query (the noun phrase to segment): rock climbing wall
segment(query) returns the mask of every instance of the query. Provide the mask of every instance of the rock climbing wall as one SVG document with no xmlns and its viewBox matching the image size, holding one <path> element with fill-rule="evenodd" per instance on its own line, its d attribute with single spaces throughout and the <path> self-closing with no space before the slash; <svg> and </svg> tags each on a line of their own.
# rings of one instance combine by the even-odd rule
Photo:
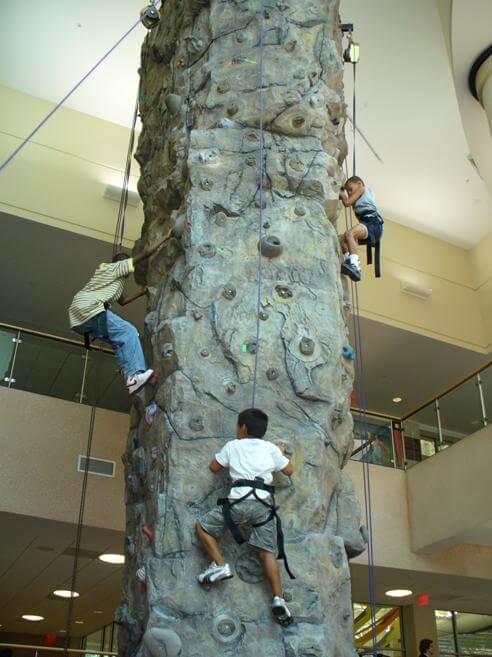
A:
<svg viewBox="0 0 492 657">
<path fill-rule="evenodd" d="M 347 317 L 349 309 L 339 273 L 340 257 L 335 226 L 346 146 L 343 133 L 346 116 L 343 96 L 339 0 L 254 0 L 166 0 L 158 27 L 148 33 L 142 48 L 140 107 L 143 126 L 136 157 L 141 166 L 139 189 L 145 208 L 145 222 L 137 251 L 173 227 L 175 237 L 137 273 L 137 280 L 150 288 L 149 310 L 145 323 L 144 344 L 149 362 L 157 371 L 157 384 L 147 387 L 134 403 L 125 462 L 127 515 L 125 572 L 122 599 L 116 618 L 120 625 L 120 651 L 123 656 L 209 657 L 233 654 L 242 657 L 353 657 L 353 626 L 348 558 L 364 550 L 358 502 L 352 486 L 342 469 L 352 451 L 352 421 L 349 410 L 353 379 L 353 354 L 348 345 Z M 293 478 L 277 475 L 278 499 L 284 521 L 290 565 L 298 579 L 290 581 L 284 573 L 285 594 L 296 620 L 287 630 L 273 623 L 270 612 L 271 597 L 255 552 L 224 535 L 223 547 L 236 577 L 209 590 L 198 587 L 196 576 L 208 563 L 194 535 L 194 521 L 228 490 L 226 475 L 212 475 L 207 466 L 216 451 L 235 433 L 237 413 L 252 404 L 255 361 L 257 365 L 256 404 L 270 415 L 268 440 L 286 442 L 295 468 Z M 261 305 L 257 343 L 258 252 L 262 251 Z M 260 103 L 260 32 L 263 36 L 263 97 Z M 263 155 L 263 195 L 259 191 L 260 151 Z M 264 137 L 258 128 L 263 103 Z"/>
</svg>

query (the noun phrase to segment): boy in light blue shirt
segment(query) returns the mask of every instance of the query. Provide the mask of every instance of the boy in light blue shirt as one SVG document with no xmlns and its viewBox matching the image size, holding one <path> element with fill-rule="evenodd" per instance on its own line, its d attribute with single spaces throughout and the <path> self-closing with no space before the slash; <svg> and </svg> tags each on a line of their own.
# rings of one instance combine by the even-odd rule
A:
<svg viewBox="0 0 492 657">
<path fill-rule="evenodd" d="M 343 235 L 339 236 L 344 256 L 344 260 L 341 267 L 342 273 L 350 277 L 353 281 L 357 282 L 361 280 L 360 260 L 357 252 L 359 244 L 365 244 L 369 247 L 376 246 L 376 276 L 378 276 L 378 269 L 379 243 L 383 233 L 383 220 L 376 204 L 373 190 L 366 186 L 361 178 L 357 176 L 351 176 L 340 190 L 340 199 L 345 207 L 352 207 L 359 223 L 346 231 Z"/>
</svg>

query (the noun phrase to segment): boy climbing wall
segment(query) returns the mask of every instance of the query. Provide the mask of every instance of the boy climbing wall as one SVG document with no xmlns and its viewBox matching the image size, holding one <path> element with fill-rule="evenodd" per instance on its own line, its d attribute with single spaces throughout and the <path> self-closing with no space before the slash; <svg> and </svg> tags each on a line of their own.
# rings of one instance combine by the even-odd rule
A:
<svg viewBox="0 0 492 657">
<path fill-rule="evenodd" d="M 151 379 L 154 373 L 153 369 L 147 369 L 137 330 L 134 326 L 109 310 L 110 304 L 116 301 L 123 306 L 146 294 L 146 287 L 136 294 L 125 296 L 123 293 L 125 280 L 134 270 L 135 265 L 153 255 L 171 236 L 171 230 L 164 237 L 146 248 L 139 254 L 133 258 L 124 253 L 115 254 L 111 263 L 102 263 L 96 270 L 92 278 L 74 297 L 69 310 L 70 327 L 76 332 L 84 336 L 87 348 L 92 339 L 99 339 L 109 343 L 114 350 L 118 369 L 125 378 L 129 394 L 135 394 Z"/>
<path fill-rule="evenodd" d="M 276 621 L 283 625 L 291 624 L 293 617 L 284 599 L 276 553 L 285 558 L 283 551 L 283 539 L 275 507 L 274 488 L 270 485 L 273 479 L 272 473 L 279 471 L 290 477 L 293 470 L 291 462 L 284 456 L 285 448 L 284 444 L 276 445 L 262 439 L 268 427 L 268 416 L 259 409 L 251 408 L 241 412 L 238 417 L 236 433 L 237 439 L 226 443 L 209 465 L 210 470 L 215 473 L 227 467 L 233 484 L 227 498 L 219 501 L 223 508 L 217 507 L 207 513 L 196 522 L 196 530 L 199 540 L 212 562 L 208 568 L 197 577 L 201 584 L 210 584 L 233 577 L 231 569 L 222 556 L 216 539 L 226 525 L 237 542 L 244 542 L 238 524 L 251 530 L 248 543 L 258 550 L 263 569 L 273 591 L 272 612 Z"/>
<path fill-rule="evenodd" d="M 357 251 L 359 244 L 367 244 L 369 249 L 376 246 L 376 276 L 379 276 L 379 244 L 383 231 L 383 220 L 377 207 L 372 189 L 366 186 L 361 178 L 357 176 L 351 176 L 341 188 L 339 197 L 345 207 L 352 207 L 358 220 L 359 224 L 347 230 L 344 234 L 339 236 L 344 256 L 344 260 L 341 267 L 342 273 L 350 277 L 353 281 L 357 282 L 361 280 L 360 260 Z"/>
</svg>

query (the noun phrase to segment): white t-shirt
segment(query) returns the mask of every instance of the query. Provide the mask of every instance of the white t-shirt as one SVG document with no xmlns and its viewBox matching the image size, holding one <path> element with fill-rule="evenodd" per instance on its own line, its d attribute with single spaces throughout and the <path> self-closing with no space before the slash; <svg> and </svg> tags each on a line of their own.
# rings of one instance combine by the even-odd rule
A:
<svg viewBox="0 0 492 657">
<path fill-rule="evenodd" d="M 261 477 L 267 485 L 273 481 L 272 473 L 281 470 L 287 466 L 289 461 L 275 444 L 258 438 L 242 438 L 227 442 L 221 450 L 214 457 L 220 465 L 228 468 L 232 480 L 243 479 L 253 480 L 257 477 Z M 229 499 L 237 499 L 243 496 L 251 489 L 247 487 L 233 487 L 229 495 Z M 257 495 L 263 499 L 269 496 L 269 492 L 257 489 Z"/>
</svg>

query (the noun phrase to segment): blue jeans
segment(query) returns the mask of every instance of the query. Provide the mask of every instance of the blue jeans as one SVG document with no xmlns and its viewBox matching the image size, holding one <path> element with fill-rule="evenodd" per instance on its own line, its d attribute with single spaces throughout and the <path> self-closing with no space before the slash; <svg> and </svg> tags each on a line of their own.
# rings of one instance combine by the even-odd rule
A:
<svg viewBox="0 0 492 657">
<path fill-rule="evenodd" d="M 108 310 L 106 311 L 107 325 L 107 333 L 103 333 L 98 327 L 98 315 L 88 320 L 81 325 L 72 328 L 73 330 L 82 335 L 85 333 L 91 333 L 91 338 L 103 340 L 111 345 L 115 353 L 116 364 L 119 370 L 123 368 L 126 376 L 131 376 L 139 371 L 144 371 L 147 369 L 138 333 L 135 327 L 130 323 L 124 320 L 114 313 Z"/>
</svg>

